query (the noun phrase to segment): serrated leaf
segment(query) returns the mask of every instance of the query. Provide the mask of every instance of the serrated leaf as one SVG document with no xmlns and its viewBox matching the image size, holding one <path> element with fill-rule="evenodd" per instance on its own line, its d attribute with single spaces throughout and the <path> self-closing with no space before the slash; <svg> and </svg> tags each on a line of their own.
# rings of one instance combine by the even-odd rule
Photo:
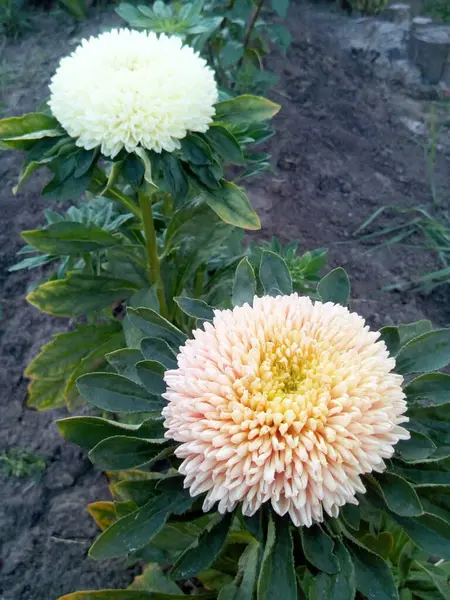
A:
<svg viewBox="0 0 450 600">
<path fill-rule="evenodd" d="M 41 285 L 27 296 L 28 302 L 38 308 L 43 312 L 56 316 L 65 317 L 74 317 L 101 310 L 115 301 L 126 299 L 135 293 L 138 288 L 135 284 L 125 280 L 104 276 L 71 273 L 64 279 L 47 282 Z"/>
<path fill-rule="evenodd" d="M 260 219 L 256 213 L 252 208 L 248 198 L 244 190 L 233 183 L 221 180 L 219 188 L 214 190 L 203 187 L 199 189 L 200 195 L 208 205 L 225 223 L 249 230 L 259 230 L 261 227 Z"/>
<path fill-rule="evenodd" d="M 73 442 L 85 449 L 90 450 L 103 440 L 113 436 L 122 436 L 127 435 L 135 437 L 155 439 L 164 437 L 165 429 L 162 421 L 162 417 L 154 419 L 150 418 L 137 425 L 124 423 L 113 421 L 99 417 L 89 416 L 76 416 L 58 420 L 57 419 L 56 423 L 61 434 L 64 438 Z"/>
<path fill-rule="evenodd" d="M 211 566 L 221 551 L 225 543 L 232 520 L 232 514 L 228 512 L 225 516 L 219 515 L 211 522 L 194 542 L 191 546 L 187 548 L 177 560 L 171 570 L 170 575 L 173 580 L 185 580 L 192 577 Z"/>
<path fill-rule="evenodd" d="M 343 305 L 344 306 L 348 306 L 350 299 L 350 282 L 346 272 L 343 268 L 339 267 L 329 272 L 317 285 L 317 291 L 320 297 L 323 302 L 331 302 Z"/>
<path fill-rule="evenodd" d="M 215 117 L 215 121 L 225 121 L 232 125 L 242 126 L 269 120 L 278 113 L 281 107 L 267 99 L 261 97 L 249 95 L 242 95 L 232 99 L 220 102 L 215 105 L 216 112 Z"/>
<path fill-rule="evenodd" d="M 111 373 L 92 373 L 80 377 L 77 381 L 77 386 L 81 395 L 87 400 L 99 408 L 112 412 L 130 413 L 160 411 L 163 405 L 161 400 L 148 392 L 145 388 L 137 384 L 123 376 Z"/>
<path fill-rule="evenodd" d="M 164 381 L 165 366 L 154 360 L 143 360 L 136 364 L 136 370 L 139 378 L 144 386 L 150 394 L 158 395 L 163 394 L 166 390 L 166 385 Z"/>
<path fill-rule="evenodd" d="M 185 297 L 174 297 L 175 301 L 182 311 L 189 316 L 194 318 L 203 320 L 212 321 L 214 317 L 214 309 L 205 302 L 201 300 Z"/>
<path fill-rule="evenodd" d="M 334 544 L 332 540 L 322 529 L 319 525 L 314 525 L 310 527 L 303 527 L 299 529 L 301 536 L 303 549 L 306 559 L 317 568 L 321 571 L 330 574 L 336 574 L 339 570 L 339 561 L 333 553 Z"/>
<path fill-rule="evenodd" d="M 259 277 L 265 292 L 268 295 L 280 295 L 278 294 L 288 295 L 292 293 L 292 281 L 290 273 L 286 263 L 279 255 L 271 251 L 264 250 L 261 257 L 261 261 L 259 269 Z"/>
<path fill-rule="evenodd" d="M 272 600 L 279 597 L 285 600 L 297 600 L 297 584 L 296 575 L 294 567 L 293 544 L 290 528 L 290 520 L 286 519 L 277 519 L 276 526 L 272 516 L 270 515 L 269 520 L 267 538 L 261 565 L 260 573 L 257 585 L 257 594 L 258 600 Z"/>
<path fill-rule="evenodd" d="M 430 372 L 445 367 L 450 361 L 450 329 L 439 329 L 421 335 L 413 339 L 400 350 L 396 358 L 396 371 L 401 374 Z"/>
<path fill-rule="evenodd" d="M 163 494 L 155 498 L 152 498 L 147 504 L 130 514 L 120 519 L 100 535 L 91 548 L 88 554 L 95 559 L 102 559 L 120 557 L 141 548 L 150 541 L 160 531 L 171 514 L 186 510 L 194 500 L 184 495 L 176 494 Z"/>
<path fill-rule="evenodd" d="M 241 306 L 246 303 L 252 305 L 254 297 L 256 293 L 256 277 L 253 268 L 249 262 L 247 257 L 244 257 L 239 263 L 236 270 L 232 293 L 232 302 L 233 306 Z"/>
<path fill-rule="evenodd" d="M 95 447 L 90 450 L 89 455 L 90 460 L 101 470 L 114 471 L 120 471 L 139 467 L 150 463 L 160 459 L 162 454 L 166 455 L 168 450 L 164 446 L 167 442 L 164 438 L 160 440 L 148 440 L 130 436 L 115 435 L 115 436 L 104 439 L 98 443 Z"/>
</svg>

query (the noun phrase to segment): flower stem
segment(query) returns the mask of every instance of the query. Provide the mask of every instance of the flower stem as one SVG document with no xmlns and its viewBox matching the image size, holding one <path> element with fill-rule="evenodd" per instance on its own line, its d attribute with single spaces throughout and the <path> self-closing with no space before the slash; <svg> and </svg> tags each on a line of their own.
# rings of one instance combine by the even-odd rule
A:
<svg viewBox="0 0 450 600">
<path fill-rule="evenodd" d="M 249 44 L 250 40 L 253 30 L 262 8 L 265 0 L 259 0 L 257 5 L 252 14 L 247 26 L 246 31 L 243 42 L 243 53 L 236 66 L 236 71 L 241 67 L 245 56 L 245 53 Z"/>
<path fill-rule="evenodd" d="M 157 243 L 152 210 L 152 200 L 151 195 L 139 190 L 138 194 L 146 243 L 147 257 L 147 271 L 149 282 L 155 285 L 160 307 L 160 314 L 165 317 L 168 315 L 164 287 L 161 277 L 160 262 L 158 254 Z"/>
</svg>

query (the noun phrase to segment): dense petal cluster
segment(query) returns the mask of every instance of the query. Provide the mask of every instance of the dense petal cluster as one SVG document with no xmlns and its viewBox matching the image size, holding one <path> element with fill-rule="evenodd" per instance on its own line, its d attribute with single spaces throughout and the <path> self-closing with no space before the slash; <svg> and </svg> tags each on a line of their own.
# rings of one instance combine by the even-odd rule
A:
<svg viewBox="0 0 450 600">
<path fill-rule="evenodd" d="M 204 60 L 189 46 L 184 46 L 179 38 L 147 32 L 118 29 L 84 40 L 71 55 L 62 59 L 50 85 L 51 97 L 49 104 L 53 114 L 72 137 L 76 138 L 79 146 L 89 149 L 99 146 L 105 156 L 114 157 L 123 148 L 131 152 L 139 146 L 158 152 L 164 150 L 171 152 L 181 146 L 179 140 L 186 136 L 188 131 L 205 132 L 211 122 L 218 93 L 213 73 Z"/>
<path fill-rule="evenodd" d="M 359 475 L 385 469 L 384 459 L 391 458 L 397 441 L 409 438 L 409 433 L 398 424 L 407 421 L 401 376 L 392 372 L 395 365 L 378 333 L 370 331 L 361 317 L 339 305 L 317 302 L 295 295 L 255 298 L 253 305 L 215 312 L 213 324 L 208 324 L 180 349 L 177 369 L 165 373 L 167 405 L 164 409 L 166 436 L 180 442 L 175 454 L 184 460 L 180 468 L 192 496 L 207 492 L 203 510 L 210 510 L 217 501 L 219 512 L 231 511 L 241 502 L 244 515 L 253 515 L 263 503 L 270 501 L 275 511 L 281 515 L 288 513 L 296 526 L 307 526 L 323 520 L 324 512 L 335 518 L 344 503 L 358 504 L 354 493 L 366 491 Z"/>
</svg>

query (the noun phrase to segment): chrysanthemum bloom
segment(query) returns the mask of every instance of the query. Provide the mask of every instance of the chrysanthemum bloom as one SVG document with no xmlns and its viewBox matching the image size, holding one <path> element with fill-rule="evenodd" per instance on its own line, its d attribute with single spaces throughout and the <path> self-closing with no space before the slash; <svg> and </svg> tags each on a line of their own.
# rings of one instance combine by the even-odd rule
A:
<svg viewBox="0 0 450 600">
<path fill-rule="evenodd" d="M 317 302 L 295 294 L 288 296 L 254 298 L 253 308 L 248 305 L 231 310 L 215 311 L 214 323 L 194 332 L 194 339 L 186 342 L 178 356 L 178 368 L 165 373 L 167 405 L 164 409 L 166 437 L 182 442 L 175 453 L 184 460 L 180 468 L 192 496 L 207 492 L 203 507 L 208 512 L 217 501 L 219 512 L 232 511 L 241 501 L 243 514 L 252 516 L 263 503 L 270 501 L 274 510 L 281 515 L 288 513 L 296 526 L 306 526 L 323 521 L 324 512 L 335 518 L 344 503 L 358 504 L 354 493 L 365 491 L 359 475 L 385 469 L 384 460 L 392 456 L 395 443 L 410 436 L 399 424 L 408 420 L 404 415 L 406 404 L 401 386 L 403 377 L 392 372 L 395 365 L 378 333 L 370 331 L 361 317 L 339 305 Z"/>
<path fill-rule="evenodd" d="M 62 59 L 50 85 L 51 97 L 49 104 L 53 114 L 72 137 L 77 138 L 77 145 L 90 149 L 101 145 L 101 152 L 106 156 L 114 157 L 123 147 L 130 153 L 139 146 L 158 152 L 165 150 L 170 152 L 180 147 L 179 140 L 185 137 L 188 131 L 205 132 L 211 122 L 218 94 L 213 72 L 202 58 L 188 46 L 183 46 L 180 38 L 124 29 L 118 29 L 83 41 L 71 55 Z"/>
</svg>

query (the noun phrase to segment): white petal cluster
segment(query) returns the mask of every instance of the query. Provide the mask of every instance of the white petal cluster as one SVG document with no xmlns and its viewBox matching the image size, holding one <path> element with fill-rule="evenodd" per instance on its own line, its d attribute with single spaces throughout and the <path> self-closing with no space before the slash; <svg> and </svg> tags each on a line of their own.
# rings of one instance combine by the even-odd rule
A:
<svg viewBox="0 0 450 600">
<path fill-rule="evenodd" d="M 77 139 L 77 145 L 89 150 L 100 145 L 103 155 L 114 158 L 123 147 L 130 153 L 139 146 L 158 152 L 164 150 L 171 152 L 180 147 L 180 140 L 189 132 L 205 132 L 211 123 L 218 94 L 213 72 L 202 58 L 191 47 L 182 44 L 180 38 L 124 29 L 118 29 L 84 40 L 71 55 L 62 59 L 50 85 L 51 97 L 49 104 L 53 114 L 72 137 Z"/>
<path fill-rule="evenodd" d="M 336 518 L 340 507 L 347 503 L 357 504 L 356 493 L 365 491 L 360 475 L 374 471 L 382 472 L 399 439 L 409 439 L 409 432 L 399 425 L 407 420 L 401 375 L 392 372 L 395 365 L 378 333 L 370 331 L 360 316 L 339 305 L 316 302 L 294 294 L 289 296 L 255 298 L 253 305 L 215 312 L 213 324 L 206 323 L 204 330 L 195 330 L 194 339 L 186 342 L 177 358 L 179 368 L 165 372 L 167 406 L 163 410 L 167 437 L 181 442 L 175 454 L 184 460 L 179 470 L 185 477 L 185 485 L 193 496 L 207 492 L 203 507 L 206 512 L 216 503 L 220 512 L 231 511 L 241 502 L 243 515 L 252 515 L 267 501 L 280 516 L 288 513 L 296 526 L 306 526 L 322 521 L 325 513 Z"/>
</svg>

